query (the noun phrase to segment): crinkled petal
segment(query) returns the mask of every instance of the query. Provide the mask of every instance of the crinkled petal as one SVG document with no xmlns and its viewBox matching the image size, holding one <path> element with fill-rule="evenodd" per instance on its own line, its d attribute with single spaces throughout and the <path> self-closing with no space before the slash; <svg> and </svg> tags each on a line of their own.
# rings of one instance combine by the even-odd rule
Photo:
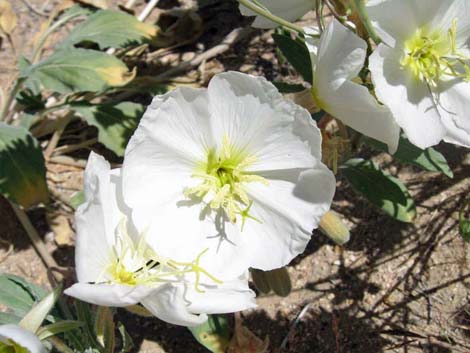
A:
<svg viewBox="0 0 470 353">
<path fill-rule="evenodd" d="M 315 7 L 315 0 L 288 0 L 290 1 L 282 0 L 259 0 L 259 2 L 267 8 L 271 13 L 288 21 L 292 22 L 300 18 Z M 240 12 L 245 16 L 257 16 L 252 26 L 256 28 L 274 28 L 279 25 L 259 15 L 242 5 L 240 5 Z"/>
<path fill-rule="evenodd" d="M 8 324 L 6 325 L 0 325 L 0 341 L 4 342 L 8 339 L 12 340 L 16 343 L 25 348 L 31 353 L 47 353 L 44 347 L 41 343 L 37 336 L 33 334 L 33 333 L 16 325 Z"/>
<path fill-rule="evenodd" d="M 308 168 L 316 164 L 320 158 L 320 150 L 321 141 L 318 130 L 313 123 L 309 123 L 310 117 L 307 111 L 282 98 L 273 85 L 269 83 L 264 79 L 233 72 L 228 72 L 214 77 L 209 84 L 209 91 L 210 109 L 212 116 L 212 134 L 220 147 L 226 135 L 230 142 L 239 148 L 243 148 L 256 157 L 255 163 L 251 166 L 249 170 L 266 170 L 300 168 Z"/>
<path fill-rule="evenodd" d="M 113 284 L 99 284 L 77 283 L 72 286 L 63 292 L 68 295 L 89 303 L 102 306 L 123 307 L 133 305 L 138 303 L 157 289 L 147 286 L 141 285 L 133 286 Z"/>
<path fill-rule="evenodd" d="M 387 144 L 391 153 L 395 152 L 398 146 L 400 128 L 395 122 L 389 110 L 384 106 L 380 105 L 370 93 L 367 88 L 350 80 L 358 75 L 364 64 L 367 46 L 366 42 L 342 25 L 337 20 L 333 20 L 322 35 L 320 44 L 314 77 L 314 95 L 318 105 L 330 114 L 340 120 L 345 124 L 367 136 L 371 137 Z"/>
<path fill-rule="evenodd" d="M 202 293 L 195 290 L 194 288 L 188 287 L 186 297 L 190 302 L 189 309 L 194 312 L 200 312 L 210 314 L 218 314 L 236 312 L 256 307 L 255 297 L 255 293 L 249 289 L 248 282 L 248 272 L 236 280 L 230 281 L 217 285 L 205 285 L 201 286 Z"/>
<path fill-rule="evenodd" d="M 438 92 L 439 102 L 437 106 L 441 116 L 442 122 L 444 124 L 446 131 L 445 141 L 467 147 L 470 147 L 470 83 L 464 82 L 455 83 L 453 82 L 449 82 L 441 84 L 439 94 Z"/>
<path fill-rule="evenodd" d="M 91 282 L 95 281 L 109 263 L 109 258 L 112 247 L 114 243 L 114 230 L 117 224 L 117 217 L 120 213 L 117 204 L 115 195 L 116 185 L 112 183 L 110 179 L 111 175 L 110 165 L 104 158 L 92 152 L 89 157 L 84 176 L 84 184 L 85 202 L 79 206 L 75 214 L 75 220 L 77 232 L 76 237 L 76 243 L 75 260 L 77 276 L 80 282 Z"/>
<path fill-rule="evenodd" d="M 383 41 L 388 45 L 392 47 L 398 46 L 409 38 L 420 28 L 427 25 L 432 26 L 435 21 L 445 14 L 447 8 L 449 8 L 454 0 L 369 0 L 366 6 L 371 23 Z"/>
<path fill-rule="evenodd" d="M 188 305 L 184 298 L 185 292 L 185 287 L 181 284 L 166 284 L 159 287 L 157 291 L 140 302 L 158 318 L 166 322 L 177 325 L 186 326 L 196 326 L 203 323 L 207 320 L 207 315 L 203 314 L 198 315 L 193 313 L 188 310 Z"/>
<path fill-rule="evenodd" d="M 124 200 L 133 210 L 133 219 L 140 232 L 144 231 L 150 224 L 154 214 L 159 212 L 160 206 L 172 201 L 181 195 L 197 164 L 206 158 L 206 149 L 212 145 L 209 134 L 209 114 L 207 110 L 207 95 L 205 90 L 180 88 L 161 97 L 156 97 L 145 113 L 138 128 L 130 141 L 126 151 L 123 167 L 123 186 Z"/>
<path fill-rule="evenodd" d="M 381 44 L 370 57 L 369 64 L 369 68 L 372 74 L 372 79 L 378 99 L 390 109 L 397 123 L 402 127 L 410 141 L 417 146 L 424 149 L 437 144 L 444 138 L 446 131 L 433 98 L 426 84 L 416 80 L 411 73 L 401 66 L 400 62 L 401 52 L 393 49 Z"/>
<path fill-rule="evenodd" d="M 261 174 L 268 180 L 269 185 L 257 184 L 250 185 L 248 189 L 250 195 L 255 200 L 249 213 L 261 222 L 247 218 L 242 236 L 250 240 L 251 246 L 246 249 L 251 255 L 251 267 L 266 270 L 270 270 L 281 267 L 287 264 L 296 256 L 303 252 L 310 239 L 313 229 L 317 228 L 319 222 L 322 216 L 329 210 L 335 190 L 335 177 L 324 165 L 315 169 L 301 171 L 297 170 L 265 172 Z"/>
</svg>

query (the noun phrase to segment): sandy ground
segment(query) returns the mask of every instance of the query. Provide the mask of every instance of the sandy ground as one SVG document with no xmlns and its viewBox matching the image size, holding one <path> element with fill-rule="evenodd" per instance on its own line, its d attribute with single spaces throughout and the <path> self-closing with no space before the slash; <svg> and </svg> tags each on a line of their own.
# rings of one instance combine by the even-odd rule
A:
<svg viewBox="0 0 470 353">
<path fill-rule="evenodd" d="M 244 324 L 260 337 L 269 336 L 270 352 L 315 353 L 348 353 L 411 352 L 456 353 L 470 352 L 470 294 L 469 245 L 464 243 L 458 233 L 457 213 L 470 192 L 470 151 L 442 144 L 438 149 L 447 157 L 455 175 L 453 179 L 437 173 L 424 172 L 392 162 L 389 156 L 383 154 L 371 155 L 370 151 L 361 151 L 361 156 L 372 158 L 392 174 L 400 178 L 410 189 L 418 208 L 418 216 L 415 224 L 403 224 L 388 217 L 355 194 L 339 176 L 334 209 L 343 215 L 351 227 L 351 241 L 342 248 L 334 245 L 318 232 L 314 233 L 306 252 L 292 262 L 289 269 L 294 289 L 289 297 L 258 296 L 258 309 L 243 312 Z M 0 271 L 20 275 L 38 284 L 48 286 L 47 273 L 6 201 L 0 198 Z M 126 323 L 135 344 L 134 352 L 171 353 L 204 352 L 185 328 L 166 324 L 156 319 L 143 319 L 119 309 L 118 319 Z M 219 57 L 205 64 L 205 70 L 211 73 L 231 69 L 265 75 L 270 79 L 290 71 L 273 60 L 273 47 L 268 35 L 255 32 L 247 39 Z M 206 0 L 201 13 L 206 25 L 200 43 L 180 48 L 165 60 L 194 55 L 201 46 L 210 47 L 241 22 L 233 4 Z M 46 219 L 46 214 L 53 211 L 62 214 L 72 223 L 71 212 L 56 202 L 48 209 L 40 207 L 30 211 L 29 215 L 58 263 L 65 266 L 73 265 L 73 237 L 70 244 L 59 247 Z M 82 169 L 68 166 L 49 165 L 49 183 L 65 195 L 69 195 L 81 187 Z M 20 17 L 20 25 L 15 38 L 18 43 L 26 43 L 28 36 L 36 30 L 43 19 L 26 8 L 22 1 L 13 1 Z M 4 44 L 0 52 L 2 88 L 14 72 L 14 58 L 8 45 Z M 85 157 L 89 151 L 82 150 L 75 155 Z M 102 152 L 102 146 L 96 145 L 91 148 Z M 29 1 L 39 7 L 40 1 Z"/>
</svg>

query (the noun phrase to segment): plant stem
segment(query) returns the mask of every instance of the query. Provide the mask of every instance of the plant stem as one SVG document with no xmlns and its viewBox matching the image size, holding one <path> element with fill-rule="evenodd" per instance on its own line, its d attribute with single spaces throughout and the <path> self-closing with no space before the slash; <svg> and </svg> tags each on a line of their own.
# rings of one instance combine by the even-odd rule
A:
<svg viewBox="0 0 470 353">
<path fill-rule="evenodd" d="M 379 44 L 381 41 L 379 37 L 375 31 L 370 21 L 367 11 L 365 7 L 365 0 L 354 0 L 354 5 L 357 12 L 361 20 L 369 35 L 376 44 Z"/>
<path fill-rule="evenodd" d="M 23 82 L 23 79 L 18 78 L 15 83 L 10 92 L 6 98 L 1 110 L 0 115 L 0 121 L 4 121 L 7 117 L 11 104 L 19 90 L 20 89 Z"/>
<path fill-rule="evenodd" d="M 295 31 L 303 34 L 304 32 L 303 28 L 283 19 L 256 5 L 251 1 L 249 0 L 239 0 L 240 3 L 249 9 L 253 11 L 259 15 L 264 17 L 278 24 Z"/>
</svg>

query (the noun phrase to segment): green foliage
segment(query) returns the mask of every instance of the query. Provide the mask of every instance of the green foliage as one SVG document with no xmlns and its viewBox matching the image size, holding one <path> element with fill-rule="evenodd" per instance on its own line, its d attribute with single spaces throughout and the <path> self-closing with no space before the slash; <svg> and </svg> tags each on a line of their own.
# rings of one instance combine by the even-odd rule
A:
<svg viewBox="0 0 470 353">
<path fill-rule="evenodd" d="M 23 317 L 19 324 L 22 327 L 32 332 L 36 332 L 39 328 L 46 317 L 53 308 L 60 295 L 62 292 L 62 286 L 59 286 L 46 296 L 40 301 L 32 307 L 30 311 Z"/>
<path fill-rule="evenodd" d="M 272 36 L 276 44 L 282 53 L 289 62 L 294 68 L 303 78 L 306 82 L 313 83 L 313 76 L 312 65 L 309 52 L 305 44 L 302 39 L 298 38 L 294 40 L 290 36 L 289 34 L 281 34 L 273 34 Z"/>
<path fill-rule="evenodd" d="M 206 322 L 197 326 L 188 328 L 198 342 L 209 350 L 214 353 L 223 353 L 229 344 L 231 336 L 229 321 L 226 315 L 209 315 Z"/>
<path fill-rule="evenodd" d="M 17 276 L 5 274 L 0 274 L 0 303 L 13 311 L 13 315 L 18 317 L 22 317 L 28 313 L 34 304 L 47 295 L 46 291 L 40 287 L 27 282 L 21 278 Z M 13 316 L 6 316 L 2 319 L 6 319 L 15 320 Z"/>
<path fill-rule="evenodd" d="M 125 47 L 134 44 L 138 44 L 154 40 L 158 32 L 157 27 L 138 21 L 136 17 L 122 12 L 107 10 L 100 10 L 93 14 L 83 23 L 77 26 L 61 44 L 61 47 L 71 46 L 81 42 L 93 42 L 98 44 L 101 49 L 109 47 Z"/>
<path fill-rule="evenodd" d="M 0 353 L 30 353 L 28 349 L 25 348 L 18 343 L 10 339 L 9 338 L 6 342 L 0 341 Z"/>
<path fill-rule="evenodd" d="M 371 161 L 358 158 L 348 161 L 340 167 L 342 173 L 355 190 L 365 196 L 370 202 L 379 207 L 385 212 L 396 219 L 403 222 L 412 222 L 416 216 L 416 208 L 414 202 L 405 186 L 397 179 L 380 169 L 376 164 Z"/>
<path fill-rule="evenodd" d="M 98 140 L 119 156 L 123 156 L 127 144 L 134 131 L 137 127 L 139 121 L 144 111 L 144 107 L 140 104 L 129 102 L 124 102 L 114 105 L 107 104 L 99 105 L 86 105 L 72 107 L 78 114 L 85 118 L 88 123 L 98 128 Z"/>
<path fill-rule="evenodd" d="M 414 165 L 424 170 L 435 172 L 441 172 L 450 178 L 453 178 L 453 173 L 448 164 L 444 156 L 433 148 L 428 148 L 425 150 L 420 149 L 414 145 L 407 139 L 401 136 L 397 152 L 392 156 L 396 159 L 402 162 Z M 385 144 L 367 137 L 363 137 L 363 141 L 368 145 L 380 151 L 387 152 L 388 148 Z"/>
<path fill-rule="evenodd" d="M 44 340 L 50 337 L 67 332 L 73 330 L 77 329 L 83 326 L 83 323 L 79 321 L 69 320 L 63 320 L 40 328 L 37 332 L 37 335 L 40 340 Z"/>
<path fill-rule="evenodd" d="M 25 207 L 29 207 L 40 202 L 46 202 L 48 198 L 46 180 L 46 172 L 45 163 L 40 146 L 35 138 L 25 129 L 21 127 L 14 127 L 0 122 L 0 192 L 6 197 L 12 201 Z"/>
<path fill-rule="evenodd" d="M 18 316 L 13 314 L 8 313 L 0 312 L 0 325 L 9 324 L 15 324 L 15 325 L 19 323 L 21 319 L 22 318 Z"/>
<path fill-rule="evenodd" d="M 129 72 L 125 64 L 115 57 L 104 53 L 92 50 L 72 48 L 64 50 L 58 50 L 44 60 L 21 70 L 21 77 L 26 80 L 25 84 L 29 87 L 40 86 L 58 93 L 68 93 L 84 91 L 96 92 L 100 92 L 112 87 L 120 87 L 126 85 L 134 78 L 135 72 Z"/>
</svg>

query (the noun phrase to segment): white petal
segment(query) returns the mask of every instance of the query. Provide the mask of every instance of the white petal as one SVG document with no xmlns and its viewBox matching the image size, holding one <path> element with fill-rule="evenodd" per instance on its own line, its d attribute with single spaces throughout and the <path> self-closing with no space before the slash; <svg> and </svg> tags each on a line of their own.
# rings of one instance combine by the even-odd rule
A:
<svg viewBox="0 0 470 353">
<path fill-rule="evenodd" d="M 46 353 L 46 351 L 37 336 L 36 336 L 31 332 L 24 329 L 16 325 L 7 324 L 9 325 L 0 325 L 0 342 L 6 342 L 8 338 L 12 340 L 21 346 L 25 348 L 31 353 Z"/>
<path fill-rule="evenodd" d="M 467 147 L 470 147 L 470 83 L 464 82 L 455 83 L 451 81 L 447 83 L 443 83 L 440 88 L 438 109 L 441 115 L 442 121 L 446 129 L 446 135 L 444 139 L 448 142 Z"/>
<path fill-rule="evenodd" d="M 122 307 L 136 304 L 157 289 L 150 287 L 141 285 L 135 286 L 122 285 L 112 284 L 114 285 L 102 284 L 77 283 L 72 286 L 63 292 L 68 295 L 89 303 L 103 306 Z"/>
<path fill-rule="evenodd" d="M 245 148 L 249 153 L 254 155 L 258 158 L 250 170 L 268 170 L 294 168 L 307 168 L 316 164 L 320 158 L 320 151 L 321 139 L 318 130 L 311 120 L 308 112 L 291 102 L 283 99 L 275 87 L 264 79 L 233 72 L 228 72 L 214 77 L 211 81 L 209 87 L 210 110 L 212 115 L 212 128 L 214 140 L 221 146 L 224 136 L 228 136 L 231 143 L 241 148 Z"/>
<path fill-rule="evenodd" d="M 301 171 L 291 170 L 287 171 L 278 171 L 262 173 L 269 181 L 269 185 L 255 184 L 249 186 L 249 194 L 255 199 L 250 213 L 263 223 L 261 223 L 248 219 L 241 235 L 250 240 L 251 246 L 245 250 L 251 253 L 251 267 L 266 270 L 270 270 L 281 267 L 287 264 L 296 256 L 303 252 L 310 239 L 312 232 L 317 226 L 322 216 L 329 210 L 335 189 L 335 177 L 324 165 L 316 169 Z"/>
<path fill-rule="evenodd" d="M 259 2 L 267 8 L 271 13 L 288 21 L 292 22 L 298 19 L 315 7 L 315 1 L 313 0 L 259 0 Z M 263 17 L 258 15 L 252 25 L 254 28 L 274 28 L 279 25 Z M 240 5 L 240 12 L 245 16 L 255 16 L 256 13 L 242 5 Z"/>
<path fill-rule="evenodd" d="M 370 57 L 369 62 L 369 68 L 372 74 L 372 79 L 378 99 L 390 109 L 397 123 L 402 127 L 410 141 L 417 146 L 423 149 L 438 144 L 445 135 L 446 132 L 439 113 L 427 86 L 421 82 L 417 80 L 405 69 L 400 65 L 401 52 L 387 47 L 381 44 Z"/>
<path fill-rule="evenodd" d="M 398 144 L 400 130 L 388 109 L 378 103 L 365 87 L 351 81 L 350 80 L 358 75 L 364 64 L 367 46 L 366 42 L 342 25 L 337 20 L 333 20 L 322 35 L 318 53 L 318 59 L 314 76 L 314 90 L 317 103 L 327 112 L 340 120 L 345 124 L 367 136 L 371 137 L 387 144 L 391 153 L 396 151 Z"/>
<path fill-rule="evenodd" d="M 372 24 L 380 37 L 386 44 L 392 47 L 404 42 L 411 37 L 420 28 L 426 25 L 431 25 L 437 19 L 444 15 L 443 10 L 449 7 L 454 0 L 369 0 L 367 3 L 367 11 Z"/>
<path fill-rule="evenodd" d="M 187 181 L 191 176 L 197 163 L 207 158 L 205 150 L 213 145 L 210 141 L 209 114 L 207 110 L 207 99 L 205 90 L 179 88 L 161 97 L 156 97 L 145 113 L 138 128 L 130 141 L 126 151 L 123 168 L 123 189 L 125 202 L 133 209 L 133 219 L 140 231 L 149 226 L 154 213 L 158 212 L 160 206 L 174 200 L 182 194 L 183 190 L 188 185 Z"/>
<path fill-rule="evenodd" d="M 203 323 L 207 320 L 207 315 L 203 314 L 199 315 L 191 313 L 188 309 L 188 305 L 184 299 L 184 287 L 180 284 L 176 285 L 166 284 L 159 287 L 158 291 L 154 293 L 150 296 L 141 301 L 143 305 L 158 318 L 172 324 L 186 326 L 196 326 Z"/>
<path fill-rule="evenodd" d="M 115 186 L 112 185 L 110 179 L 110 165 L 104 158 L 91 152 L 84 175 L 84 191 L 86 200 L 77 210 L 75 214 L 75 222 L 77 231 L 76 238 L 76 244 L 75 259 L 77 276 L 79 281 L 84 282 L 91 282 L 95 281 L 109 263 L 109 257 L 114 240 L 114 229 L 117 224 L 115 215 L 119 215 L 115 195 Z"/>
<path fill-rule="evenodd" d="M 248 277 L 246 273 L 238 279 L 233 281 L 225 282 L 221 285 L 203 286 L 199 288 L 205 292 L 201 293 L 190 287 L 188 287 L 186 297 L 190 302 L 189 309 L 194 312 L 210 314 L 218 314 L 236 312 L 256 307 L 255 294 L 248 286 Z"/>
</svg>

